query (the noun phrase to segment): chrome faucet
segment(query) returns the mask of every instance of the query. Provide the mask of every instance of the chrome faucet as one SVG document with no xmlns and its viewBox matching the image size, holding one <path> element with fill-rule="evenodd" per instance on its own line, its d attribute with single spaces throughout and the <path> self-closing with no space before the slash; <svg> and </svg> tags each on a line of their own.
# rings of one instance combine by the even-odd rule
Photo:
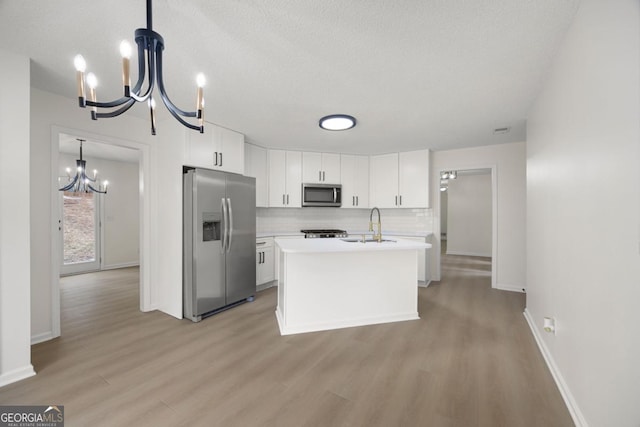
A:
<svg viewBox="0 0 640 427">
<path fill-rule="evenodd" d="M 373 207 L 370 212 L 370 214 L 369 231 L 373 231 L 373 220 L 372 218 L 374 210 L 377 211 L 378 216 L 377 229 L 377 234 L 374 234 L 373 239 L 377 240 L 379 243 L 382 241 L 381 226 L 381 218 L 379 209 L 377 207 Z"/>
</svg>

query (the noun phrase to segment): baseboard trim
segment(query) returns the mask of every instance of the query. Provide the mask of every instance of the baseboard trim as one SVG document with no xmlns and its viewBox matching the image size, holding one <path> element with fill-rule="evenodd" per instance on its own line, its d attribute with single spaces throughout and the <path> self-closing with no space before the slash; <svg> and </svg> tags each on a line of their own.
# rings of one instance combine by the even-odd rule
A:
<svg viewBox="0 0 640 427">
<path fill-rule="evenodd" d="M 28 365 L 21 368 L 16 369 L 0 375 L 0 387 L 11 384 L 13 383 L 30 377 L 36 375 L 36 374 L 32 365 L 28 363 Z"/>
<path fill-rule="evenodd" d="M 492 257 L 492 254 L 470 252 L 460 251 L 452 251 L 446 250 L 446 255 L 467 256 L 483 257 L 490 258 Z"/>
<path fill-rule="evenodd" d="M 111 270 L 125 268 L 133 267 L 137 267 L 140 265 L 139 262 L 135 261 L 135 262 L 106 265 L 101 268 L 101 270 Z"/>
<path fill-rule="evenodd" d="M 560 372 L 539 331 L 536 327 L 533 318 L 526 307 L 523 314 L 529 325 L 531 331 L 538 346 L 559 390 L 567 408 L 568 409 L 576 427 L 589 427 L 573 396 L 563 377 Z"/>
<path fill-rule="evenodd" d="M 46 332 L 34 335 L 31 336 L 31 345 L 32 345 L 44 342 L 56 338 L 51 330 Z"/>
<path fill-rule="evenodd" d="M 508 291 L 523 293 L 525 292 L 525 288 L 521 286 L 504 284 L 498 284 L 500 283 L 496 284 L 495 289 L 501 290 Z"/>
</svg>

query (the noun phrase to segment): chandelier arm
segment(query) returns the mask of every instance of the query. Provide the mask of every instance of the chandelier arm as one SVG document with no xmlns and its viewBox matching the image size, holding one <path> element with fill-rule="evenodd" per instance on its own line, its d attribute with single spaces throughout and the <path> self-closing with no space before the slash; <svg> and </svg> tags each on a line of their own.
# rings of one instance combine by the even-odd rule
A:
<svg viewBox="0 0 640 427">
<path fill-rule="evenodd" d="M 134 94 L 138 96 L 144 82 L 146 74 L 146 70 L 144 57 L 144 53 L 145 49 L 146 39 L 142 37 L 138 37 L 136 33 L 136 42 L 138 49 L 138 79 L 134 87 L 130 91 L 130 95 Z"/>
<path fill-rule="evenodd" d="M 118 116 L 130 109 L 135 103 L 135 99 L 131 98 L 130 98 L 126 104 L 124 106 L 117 110 L 106 113 L 95 113 L 96 119 L 101 118 L 110 118 Z"/>
<path fill-rule="evenodd" d="M 106 189 L 105 191 L 98 190 L 94 188 L 94 187 L 89 184 L 87 184 L 87 187 L 92 191 L 98 193 L 105 194 L 107 193 Z"/>
<path fill-rule="evenodd" d="M 73 188 L 78 181 L 78 174 L 76 174 L 73 180 L 65 186 L 59 189 L 59 191 L 67 191 Z"/>
<path fill-rule="evenodd" d="M 158 81 L 158 86 L 163 102 L 173 115 L 177 118 L 177 115 L 180 115 L 184 117 L 197 117 L 197 111 L 189 112 L 185 111 L 175 106 L 170 99 L 167 94 L 164 85 L 163 79 L 162 56 L 162 47 L 158 46 L 156 49 L 157 75 Z M 187 126 L 191 128 L 199 130 L 200 128 L 199 126 L 191 127 L 193 126 Z M 183 124 L 187 122 L 180 120 Z"/>
<path fill-rule="evenodd" d="M 88 100 L 86 100 L 86 106 L 102 108 L 111 108 L 119 106 L 124 104 L 131 99 L 127 97 L 123 97 L 116 100 L 109 102 L 95 102 Z"/>
<path fill-rule="evenodd" d="M 141 80 L 136 84 L 136 88 L 130 94 L 131 98 L 138 102 L 144 102 L 148 100 L 153 90 L 155 85 L 155 81 L 154 76 L 155 75 L 153 49 L 149 48 L 147 51 L 147 62 L 149 69 L 149 75 L 148 79 L 149 85 L 145 94 L 141 96 L 138 94 L 141 88 L 142 84 Z M 139 59 L 139 63 L 145 61 L 140 61 L 140 56 Z M 138 88 L 138 83 L 141 85 Z M 144 77 L 144 71 L 143 74 Z"/>
</svg>

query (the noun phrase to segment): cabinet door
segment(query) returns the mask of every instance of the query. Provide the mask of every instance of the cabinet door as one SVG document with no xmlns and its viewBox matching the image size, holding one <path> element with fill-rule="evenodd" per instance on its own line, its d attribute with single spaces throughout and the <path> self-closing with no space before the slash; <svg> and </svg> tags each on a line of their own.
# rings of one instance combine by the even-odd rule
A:
<svg viewBox="0 0 640 427">
<path fill-rule="evenodd" d="M 343 197 L 342 202 L 342 208 L 368 208 L 369 204 L 369 160 L 368 156 L 347 155 L 341 155 L 341 170 L 342 192 Z"/>
<path fill-rule="evenodd" d="M 294 151 L 286 151 L 286 207 L 301 207 L 302 181 L 302 153 Z"/>
<path fill-rule="evenodd" d="M 356 188 L 355 184 L 356 166 L 357 168 L 356 161 L 357 156 L 351 155 L 341 155 L 341 173 L 342 195 L 342 208 L 356 208 Z"/>
<path fill-rule="evenodd" d="M 419 151 L 405 152 L 399 154 L 399 207 L 406 208 L 427 208 L 429 205 L 429 150 L 420 150 Z"/>
<path fill-rule="evenodd" d="M 185 130 L 185 138 L 183 164 L 187 166 L 200 167 L 211 169 L 214 167 L 214 155 L 215 147 L 214 140 L 215 126 L 207 123 L 205 127 L 205 133 L 201 134 L 198 132 L 188 129 Z"/>
<path fill-rule="evenodd" d="M 263 272 L 262 279 L 262 283 L 266 283 L 275 280 L 274 252 L 273 246 L 269 246 L 271 247 L 266 247 L 262 250 L 263 254 L 262 259 L 263 261 L 262 266 Z"/>
<path fill-rule="evenodd" d="M 340 155 L 331 153 L 322 153 L 322 182 L 329 184 L 340 184 L 341 178 Z"/>
<path fill-rule="evenodd" d="M 304 152 L 302 155 L 302 182 L 307 183 L 322 183 L 322 154 L 313 152 Z"/>
<path fill-rule="evenodd" d="M 355 173 L 353 178 L 356 200 L 355 200 L 357 208 L 369 208 L 369 156 L 356 156 L 355 163 Z"/>
<path fill-rule="evenodd" d="M 268 193 L 269 207 L 284 207 L 286 204 L 286 152 L 279 150 L 268 150 L 268 181 L 269 191 Z"/>
<path fill-rule="evenodd" d="M 245 146 L 245 164 L 244 168 L 246 176 L 250 176 L 256 178 L 256 207 L 269 207 L 268 192 L 268 169 L 267 150 L 261 147 L 246 143 Z"/>
<path fill-rule="evenodd" d="M 398 153 L 370 156 L 370 207 L 393 208 L 398 206 Z"/>
<path fill-rule="evenodd" d="M 221 170 L 240 174 L 244 174 L 244 135 L 226 128 L 218 127 L 218 130 L 215 134 L 218 138 L 217 144 L 214 144 L 214 167 Z M 216 153 L 217 155 L 217 165 L 216 162 Z"/>
</svg>

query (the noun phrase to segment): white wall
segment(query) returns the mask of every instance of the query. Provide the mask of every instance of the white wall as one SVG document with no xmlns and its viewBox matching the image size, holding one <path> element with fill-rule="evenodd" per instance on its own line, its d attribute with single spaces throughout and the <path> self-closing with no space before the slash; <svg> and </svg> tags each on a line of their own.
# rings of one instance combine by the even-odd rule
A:
<svg viewBox="0 0 640 427">
<path fill-rule="evenodd" d="M 447 170 L 480 169 L 479 168 L 495 167 L 497 194 L 497 247 L 493 249 L 497 254 L 492 261 L 497 288 L 518 291 L 526 287 L 525 247 L 526 201 L 525 142 L 463 149 L 432 152 L 431 177 L 433 198 L 432 203 L 434 215 L 439 215 L 433 219 L 434 231 L 434 248 L 431 252 L 431 268 L 433 280 L 440 280 L 440 193 L 439 189 L 440 171 Z"/>
<path fill-rule="evenodd" d="M 57 154 L 58 139 L 52 136 L 56 128 L 62 128 L 66 133 L 136 148 L 147 154 L 142 159 L 143 168 L 149 168 L 149 175 L 139 182 L 143 206 L 141 226 L 141 236 L 147 236 L 148 246 L 145 253 L 145 239 L 141 237 L 141 279 L 149 283 L 150 291 L 143 302 L 146 310 L 157 308 L 177 317 L 181 317 L 181 295 L 177 301 L 167 299 L 174 299 L 181 287 L 181 256 L 175 257 L 175 252 L 181 252 L 181 244 L 175 249 L 176 242 L 181 242 L 182 229 L 181 216 L 165 214 L 180 209 L 181 201 L 181 166 L 175 166 L 182 161 L 184 137 L 181 126 L 173 119 L 158 121 L 158 137 L 150 136 L 149 121 L 128 113 L 116 118 L 92 121 L 87 110 L 78 108 L 75 97 L 66 98 L 33 88 L 31 92 L 31 119 L 30 123 L 31 139 L 31 232 L 32 236 L 31 255 L 31 290 L 32 334 L 35 342 L 55 337 L 54 327 L 56 314 L 51 311 L 51 300 L 58 297 L 53 294 L 52 263 L 59 260 L 52 260 L 52 230 L 54 218 L 51 199 L 57 192 L 56 184 L 52 179 L 52 156 Z"/>
<path fill-rule="evenodd" d="M 139 164 L 104 159 L 83 155 L 86 161 L 89 172 L 94 169 L 99 170 L 99 179 L 110 181 L 107 195 L 100 195 L 103 212 L 103 242 L 102 263 L 104 269 L 127 267 L 139 264 Z M 59 159 L 59 175 L 64 177 L 67 166 L 74 170 L 78 155 L 60 154 Z"/>
<path fill-rule="evenodd" d="M 447 238 L 447 254 L 492 257 L 492 213 L 491 174 L 481 174 L 465 175 L 459 172 L 457 179 L 449 180 L 447 194 L 448 233 Z"/>
<path fill-rule="evenodd" d="M 28 188 L 31 175 L 29 164 L 29 118 L 30 64 L 28 58 L 0 50 L 0 142 L 0 386 L 34 375 L 34 371 L 31 364 L 30 341 L 30 240 L 29 215 L 30 204 Z"/>
<path fill-rule="evenodd" d="M 528 118 L 527 135 L 527 317 L 567 400 L 577 425 L 635 427 L 640 424 L 640 309 L 639 175 L 640 69 L 640 4 L 637 0 L 605 1 L 583 0 Z M 554 316 L 557 323 L 557 333 L 553 335 L 542 331 L 543 316 Z"/>
</svg>

